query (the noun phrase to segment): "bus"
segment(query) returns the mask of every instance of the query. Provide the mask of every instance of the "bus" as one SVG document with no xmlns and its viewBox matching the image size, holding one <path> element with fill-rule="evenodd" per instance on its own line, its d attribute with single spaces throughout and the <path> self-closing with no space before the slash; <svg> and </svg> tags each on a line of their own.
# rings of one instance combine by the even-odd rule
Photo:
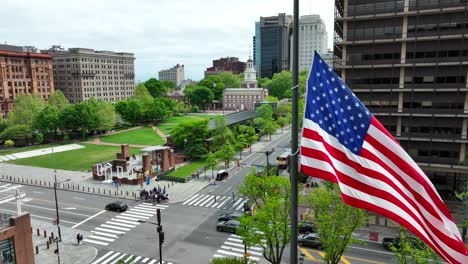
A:
<svg viewBox="0 0 468 264">
<path fill-rule="evenodd" d="M 291 149 L 287 149 L 287 150 L 282 153 L 282 154 L 277 157 L 277 164 L 279 169 L 285 169 L 289 166 L 291 154 Z"/>
</svg>

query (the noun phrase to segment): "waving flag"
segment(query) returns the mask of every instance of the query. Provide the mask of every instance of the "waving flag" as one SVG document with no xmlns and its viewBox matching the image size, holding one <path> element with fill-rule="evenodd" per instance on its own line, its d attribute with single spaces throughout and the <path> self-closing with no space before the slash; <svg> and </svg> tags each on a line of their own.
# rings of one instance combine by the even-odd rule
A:
<svg viewBox="0 0 468 264">
<path fill-rule="evenodd" d="M 338 183 L 344 202 L 352 206 L 376 212 L 393 220 L 405 227 L 419 237 L 449 263 L 468 263 L 468 251 L 461 239 L 458 229 L 448 209 L 425 174 L 384 127 L 368 110 L 329 66 L 315 53 L 313 65 L 307 83 L 307 92 L 301 144 L 301 171 L 310 176 L 317 177 Z"/>
</svg>

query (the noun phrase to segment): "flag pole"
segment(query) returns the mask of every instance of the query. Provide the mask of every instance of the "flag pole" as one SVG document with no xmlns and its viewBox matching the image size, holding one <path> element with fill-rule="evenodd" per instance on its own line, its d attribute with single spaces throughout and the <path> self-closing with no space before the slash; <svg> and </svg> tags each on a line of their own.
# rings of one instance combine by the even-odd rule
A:
<svg viewBox="0 0 468 264">
<path fill-rule="evenodd" d="M 293 78 L 292 101 L 292 112 L 291 141 L 292 146 L 291 147 L 292 152 L 291 163 L 291 172 L 290 176 L 291 182 L 291 226 L 290 255 L 290 264 L 297 264 L 298 258 L 297 236 L 298 226 L 298 185 L 297 181 L 298 177 L 298 105 L 299 96 L 298 98 L 299 70 L 298 66 L 299 30 L 299 0 L 294 0 L 293 25 L 293 57 L 292 70 Z"/>
</svg>

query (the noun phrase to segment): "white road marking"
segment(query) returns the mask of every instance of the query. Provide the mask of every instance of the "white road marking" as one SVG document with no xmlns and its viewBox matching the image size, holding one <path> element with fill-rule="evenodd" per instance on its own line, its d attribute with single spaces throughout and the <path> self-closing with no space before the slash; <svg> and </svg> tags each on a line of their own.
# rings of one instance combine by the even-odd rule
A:
<svg viewBox="0 0 468 264">
<path fill-rule="evenodd" d="M 141 261 L 144 263 L 146 263 L 149 259 L 150 258 L 146 258 Z"/>
<path fill-rule="evenodd" d="M 106 243 L 102 242 L 89 239 L 85 239 L 82 241 L 89 243 L 97 244 L 99 245 L 108 246 L 109 244 L 110 243 Z"/>
<path fill-rule="evenodd" d="M 114 264 L 118 262 L 116 261 L 118 261 L 126 256 L 128 254 L 122 254 L 121 256 L 114 260 L 111 264 Z"/>
<path fill-rule="evenodd" d="M 111 251 L 107 253 L 103 256 L 91 264 L 98 264 L 101 260 L 105 259 L 105 258 L 115 252 L 113 251 Z"/>
<path fill-rule="evenodd" d="M 97 216 L 107 211 L 105 210 L 102 211 L 94 215 L 89 217 L 81 222 L 73 226 L 72 229 L 75 228 L 80 225 Z"/>
<path fill-rule="evenodd" d="M 153 264 L 158 260 L 153 259 L 152 261 L 147 264 Z"/>
<path fill-rule="evenodd" d="M 227 199 L 220 203 L 216 208 L 219 208 L 229 200 L 231 199 L 231 197 L 227 197 Z"/>
<path fill-rule="evenodd" d="M 167 207 L 165 208 L 170 207 L 168 205 L 164 205 L 160 204 L 155 205 L 151 203 L 141 203 L 144 205 L 150 205 L 154 206 Z"/>
<path fill-rule="evenodd" d="M 132 230 L 128 228 L 118 227 L 111 225 L 103 224 L 100 226 L 104 227 L 118 230 L 125 231 L 129 231 Z"/>
<path fill-rule="evenodd" d="M 40 218 L 51 220 L 56 220 L 55 218 L 43 217 L 44 216 L 35 215 L 31 214 L 31 217 L 35 217 Z M 0 209 L 0 211 L 3 211 L 16 214 L 17 212 L 17 211 L 2 209 Z M 65 223 L 76 224 L 76 222 L 73 222 L 64 220 L 60 220 L 61 224 L 62 222 Z"/>
<path fill-rule="evenodd" d="M 131 225 L 135 224 L 137 225 L 140 223 L 133 221 L 129 221 L 116 218 L 112 218 L 111 221 L 119 222 L 129 224 L 133 224 Z"/>
<path fill-rule="evenodd" d="M 243 204 L 241 203 L 243 199 L 241 198 L 240 198 L 234 203 L 233 208 L 236 207 L 239 203 Z"/>
<path fill-rule="evenodd" d="M 74 207 L 68 207 L 64 208 L 61 209 L 65 210 L 76 210 L 76 208 Z"/>
<path fill-rule="evenodd" d="M 118 219 L 132 220 L 131 221 L 137 222 L 141 219 L 137 218 L 124 216 L 118 215 L 115 217 Z"/>
<path fill-rule="evenodd" d="M 183 205 L 185 205 L 190 202 L 194 199 L 200 195 L 201 194 L 196 194 L 190 198 L 183 203 Z"/>
<path fill-rule="evenodd" d="M 230 250 L 232 251 L 244 253 L 245 252 L 244 248 L 236 248 L 225 246 L 224 245 L 220 247 L 223 249 Z M 247 250 L 249 251 L 246 252 L 250 253 L 254 255 L 260 256 L 263 254 L 261 253 Z"/>
<path fill-rule="evenodd" d="M 115 239 L 108 238 L 92 235 L 88 236 L 88 238 L 90 238 L 100 240 L 111 242 L 115 241 Z"/>
<path fill-rule="evenodd" d="M 138 223 L 134 223 L 134 225 L 125 224 L 117 222 L 111 221 L 107 221 L 106 224 L 116 225 L 119 226 L 132 228 L 137 227 L 135 226 L 139 224 Z"/>
<path fill-rule="evenodd" d="M 156 210 L 146 210 L 138 208 L 133 208 L 128 211 L 133 212 L 139 212 L 141 213 L 153 215 L 156 214 Z"/>
<path fill-rule="evenodd" d="M 127 213 L 123 213 L 120 215 L 130 217 L 138 217 L 140 219 L 147 219 L 150 217 L 146 216 L 143 216 L 135 215 Z"/>
<path fill-rule="evenodd" d="M 112 260 L 113 259 L 117 257 L 122 253 L 118 252 L 105 261 L 100 264 L 106 264 Z"/>
<path fill-rule="evenodd" d="M 150 217 L 154 215 L 154 214 L 143 213 L 135 211 L 130 210 L 127 212 L 135 215 L 140 216 Z"/>
<path fill-rule="evenodd" d="M 111 234 L 101 232 L 97 231 L 91 231 L 91 233 L 99 235 L 104 236 L 115 238 L 118 238 L 118 236 Z"/>
<path fill-rule="evenodd" d="M 124 261 L 126 264 L 133 256 L 134 255 L 131 255 L 125 260 Z"/>
<path fill-rule="evenodd" d="M 118 231 L 104 228 L 98 227 L 96 227 L 95 230 L 99 230 L 100 231 L 112 233 L 121 235 L 126 233 L 124 232 Z"/>
<path fill-rule="evenodd" d="M 210 197 L 204 201 L 204 202 L 199 204 L 198 206 L 202 207 L 203 206 L 208 202 L 211 203 L 212 201 L 211 200 L 212 198 L 214 202 L 214 200 L 215 196 L 212 196 Z"/>
</svg>

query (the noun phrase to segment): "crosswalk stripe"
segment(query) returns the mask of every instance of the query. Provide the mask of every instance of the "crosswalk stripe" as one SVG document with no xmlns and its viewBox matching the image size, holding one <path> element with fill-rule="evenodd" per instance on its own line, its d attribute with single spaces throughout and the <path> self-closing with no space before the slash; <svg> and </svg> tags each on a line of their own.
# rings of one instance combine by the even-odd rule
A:
<svg viewBox="0 0 468 264">
<path fill-rule="evenodd" d="M 143 216 L 126 213 L 120 214 L 123 216 L 132 217 L 136 217 L 140 219 L 147 219 L 150 217 L 146 216 Z"/>
<path fill-rule="evenodd" d="M 190 198 L 183 203 L 183 205 L 185 205 L 193 200 L 201 194 L 196 194 Z"/>
<path fill-rule="evenodd" d="M 137 225 L 140 223 L 133 221 L 124 220 L 117 218 L 113 218 L 110 220 L 117 222 L 118 222 L 129 224 L 133 224 L 131 225 L 135 224 Z"/>
<path fill-rule="evenodd" d="M 232 237 L 241 239 L 242 237 L 238 235 L 234 234 L 231 234 L 230 237 Z"/>
<path fill-rule="evenodd" d="M 244 203 L 240 203 L 238 207 L 234 209 L 236 210 L 240 210 L 242 208 L 243 204 Z M 246 199 L 245 201 L 247 201 Z"/>
<path fill-rule="evenodd" d="M 234 238 L 229 237 L 227 240 L 236 242 L 241 243 L 242 243 L 244 242 L 240 239 Z"/>
<path fill-rule="evenodd" d="M 221 249 L 216 251 L 219 253 L 221 253 L 227 255 L 238 257 L 243 257 L 243 254 L 241 254 L 229 251 L 221 250 Z"/>
<path fill-rule="evenodd" d="M 143 258 L 141 256 L 137 256 L 134 261 L 136 263 L 139 259 Z"/>
<path fill-rule="evenodd" d="M 122 223 L 111 221 L 107 221 L 106 223 L 108 224 L 115 225 L 119 226 L 132 228 L 136 227 L 137 223 L 135 223 L 135 225 L 124 224 Z"/>
<path fill-rule="evenodd" d="M 96 236 L 94 235 L 89 235 L 88 238 L 90 238 L 100 240 L 111 242 L 113 242 L 115 239 L 108 238 Z"/>
<path fill-rule="evenodd" d="M 101 232 L 95 231 L 91 231 L 91 233 L 99 235 L 104 236 L 115 238 L 118 238 L 118 236 L 111 234 L 109 234 Z"/>
<path fill-rule="evenodd" d="M 146 258 L 141 261 L 144 263 L 146 263 L 149 259 L 150 258 Z"/>
<path fill-rule="evenodd" d="M 240 247 L 244 248 L 244 244 L 235 243 L 227 241 L 223 244 L 227 245 Z M 252 247 L 248 247 L 249 252 L 250 250 L 254 250 L 258 251 L 263 252 L 263 249 L 261 247 L 251 246 Z"/>
<path fill-rule="evenodd" d="M 123 253 L 125 254 L 123 254 L 113 261 L 111 264 L 114 264 L 118 262 L 119 260 L 124 258 L 127 254 Z"/>
<path fill-rule="evenodd" d="M 210 197 L 203 202 L 198 205 L 198 206 L 202 207 L 203 206 L 208 202 L 212 200 L 213 201 L 215 200 L 212 198 L 216 197 L 214 195 L 212 196 L 208 196 Z"/>
<path fill-rule="evenodd" d="M 113 226 L 111 225 L 103 224 L 100 226 L 105 227 L 118 230 L 126 231 L 130 231 L 132 229 L 126 228 Z"/>
<path fill-rule="evenodd" d="M 105 258 L 113 253 L 114 253 L 114 251 L 110 251 L 103 256 L 91 264 L 98 264 L 101 260 L 105 259 Z"/>
<path fill-rule="evenodd" d="M 217 198 L 217 202 L 209 207 L 214 208 L 217 206 L 218 206 L 219 202 L 220 204 L 221 202 L 227 200 L 225 199 L 230 197 L 221 196 L 218 200 Z"/>
<path fill-rule="evenodd" d="M 124 263 L 127 263 L 133 256 L 134 255 L 130 255 L 125 261 L 124 259 Z"/>
<path fill-rule="evenodd" d="M 112 233 L 117 234 L 125 234 L 125 232 L 117 231 L 104 228 L 98 227 L 96 227 L 95 230 L 99 230 L 100 231 Z"/>
<path fill-rule="evenodd" d="M 130 210 L 127 212 L 135 215 L 140 216 L 150 217 L 154 215 L 154 214 L 143 213 L 131 210 Z"/>
<path fill-rule="evenodd" d="M 148 205 L 155 206 L 166 207 L 170 207 L 168 205 L 164 205 L 160 204 L 155 205 L 151 203 L 147 203 L 145 202 L 141 204 Z"/>
<path fill-rule="evenodd" d="M 132 221 L 137 222 L 139 222 L 137 221 L 142 219 L 131 217 L 129 217 L 118 215 L 115 217 L 118 219 L 123 219 Z"/>
<path fill-rule="evenodd" d="M 227 199 L 226 199 L 217 206 L 216 208 L 219 208 L 229 200 L 231 199 L 231 197 L 227 197 Z"/>
<path fill-rule="evenodd" d="M 226 246 L 221 246 L 222 249 L 230 250 L 232 251 L 244 253 L 245 251 L 245 249 L 241 248 L 234 248 Z M 247 252 L 248 252 L 254 255 L 260 256 L 263 254 L 261 253 L 247 250 Z"/>
<path fill-rule="evenodd" d="M 153 259 L 152 261 L 147 264 L 152 264 L 156 262 L 158 260 Z"/>
<path fill-rule="evenodd" d="M 132 209 L 128 211 L 133 212 L 140 212 L 146 214 L 152 215 L 156 214 L 156 210 L 140 209 L 136 208 L 132 208 Z"/>
<path fill-rule="evenodd" d="M 240 203 L 241 204 L 243 203 L 241 203 L 243 199 L 241 198 L 239 198 L 234 204 L 232 207 L 234 208 L 235 207 Z"/>
<path fill-rule="evenodd" d="M 99 245 L 108 246 L 109 244 L 110 243 L 106 243 L 102 242 L 89 239 L 85 239 L 82 241 L 89 243 L 97 244 Z"/>
<path fill-rule="evenodd" d="M 154 210 L 159 209 L 163 210 L 167 208 L 168 207 L 153 206 L 145 205 L 141 204 L 133 208 L 148 209 L 152 209 Z"/>
<path fill-rule="evenodd" d="M 0 188 L 5 188 L 11 185 L 12 184 L 7 184 L 0 186 Z"/>
<path fill-rule="evenodd" d="M 199 206 L 198 205 L 199 203 L 200 205 L 200 203 L 205 201 L 205 200 L 210 198 L 210 195 L 206 195 L 202 197 L 199 198 L 201 199 L 198 199 L 194 201 L 193 201 L 187 205 Z"/>
<path fill-rule="evenodd" d="M 113 259 L 117 257 L 122 253 L 118 252 L 116 253 L 109 258 L 100 264 L 106 264 L 112 260 Z"/>
</svg>

